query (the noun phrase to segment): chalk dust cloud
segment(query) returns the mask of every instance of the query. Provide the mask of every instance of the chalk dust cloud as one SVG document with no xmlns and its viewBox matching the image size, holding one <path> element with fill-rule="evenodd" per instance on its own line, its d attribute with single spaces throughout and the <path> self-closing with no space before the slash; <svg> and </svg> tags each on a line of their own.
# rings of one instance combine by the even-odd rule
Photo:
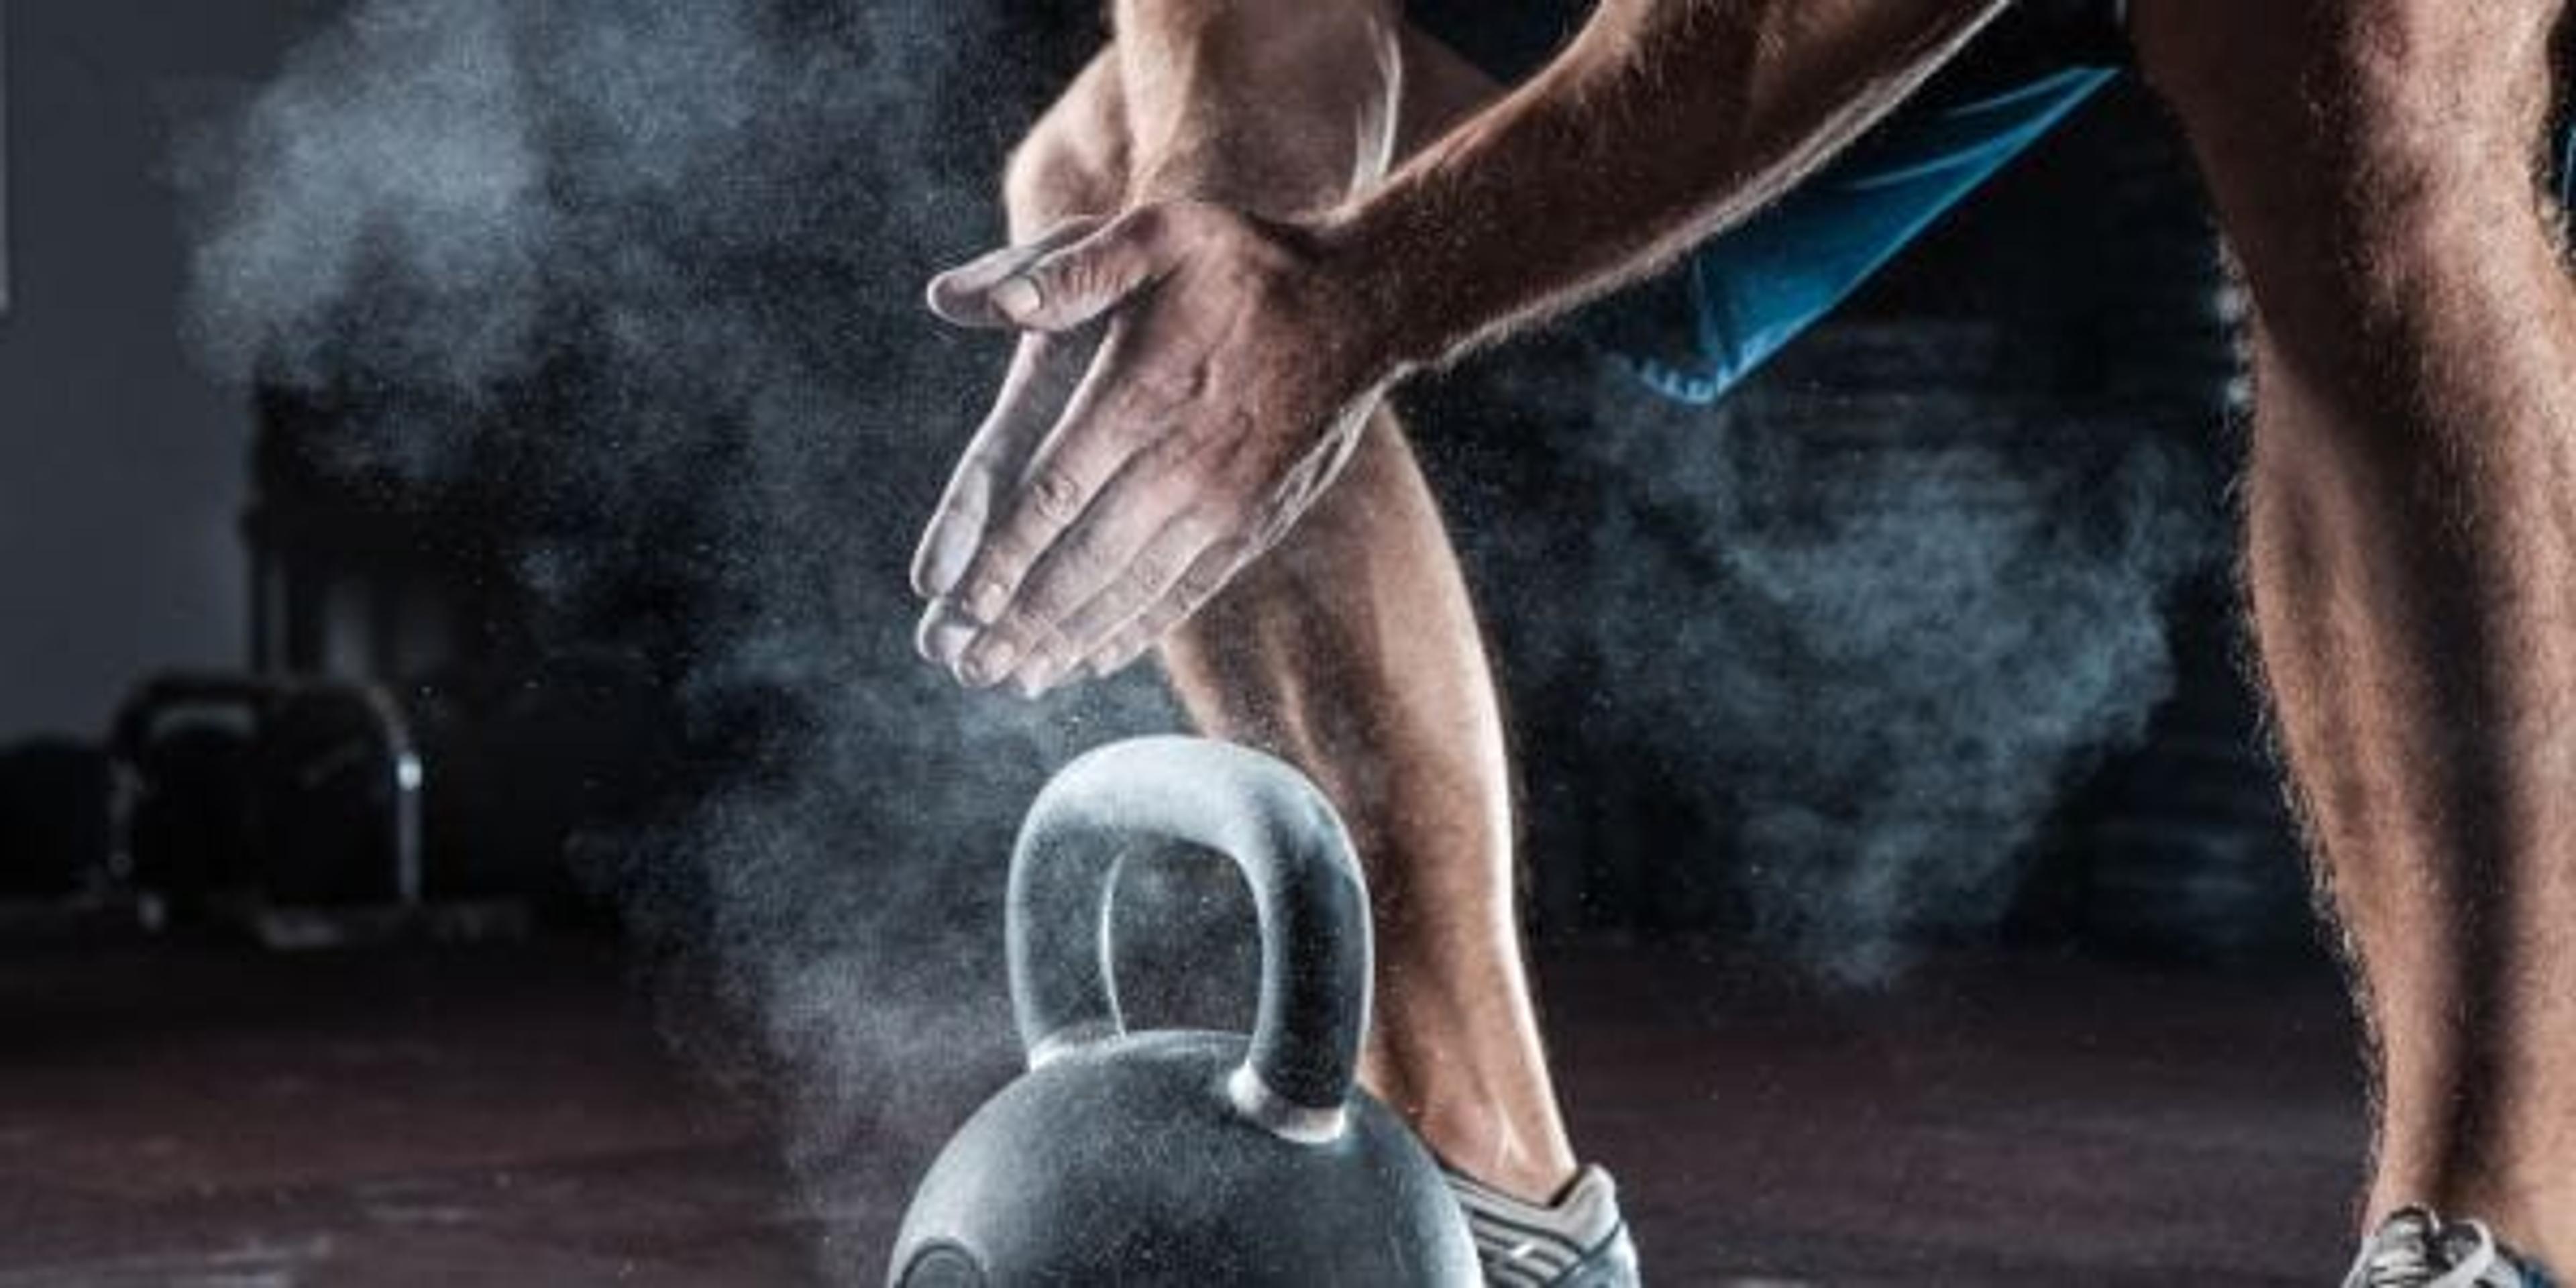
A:
<svg viewBox="0 0 2576 1288">
<path fill-rule="evenodd" d="M 1061 15 L 1034 41 L 1031 5 L 793 0 L 355 0 L 289 55 L 276 78 L 191 132 L 174 164 L 193 211 L 194 343 L 216 371 L 334 409 L 331 466 L 371 487 L 489 485 L 524 537 L 514 570 L 539 595 L 545 632 L 650 654 L 674 697 L 699 774 L 685 800 L 647 821 L 583 837 L 574 862 L 634 928 L 671 1034 L 705 1071 L 775 1109 L 788 1155 L 819 1205 L 860 1204 L 912 1170 L 1010 1062 L 995 909 L 1009 830 L 1045 773 L 1092 743 L 1176 723 L 1160 690 L 1137 680 L 1035 705 L 963 695 L 912 657 L 904 559 L 949 461 L 986 401 L 1002 355 L 988 340 L 943 332 L 918 312 L 919 282 L 1000 233 L 991 184 L 1005 146 L 1083 49 L 1079 26 Z M 1724 414 L 1665 407 L 1557 363 L 1503 379 L 1484 396 L 1571 429 L 1540 447 L 1606 500 L 1576 522 L 1465 501 L 1457 513 L 1525 707 L 1581 699 L 1729 811 L 1756 925 L 1853 979 L 1884 976 L 1915 926 L 1990 916 L 2025 840 L 2073 766 L 2135 734 L 2166 680 L 2159 596 L 2212 548 L 2204 476 L 2152 443 L 2087 451 L 2039 468 L 1966 442 L 1818 473 L 1814 445 L 1731 430 Z M 862 1276 L 879 1250 L 836 1243 L 826 1260 Z M 1950 498 L 2000 488 L 2031 504 L 1958 508 Z M 1148 876 L 1186 902 L 1203 888 Z M 1677 848 L 1677 865 L 1724 857 Z"/>
</svg>

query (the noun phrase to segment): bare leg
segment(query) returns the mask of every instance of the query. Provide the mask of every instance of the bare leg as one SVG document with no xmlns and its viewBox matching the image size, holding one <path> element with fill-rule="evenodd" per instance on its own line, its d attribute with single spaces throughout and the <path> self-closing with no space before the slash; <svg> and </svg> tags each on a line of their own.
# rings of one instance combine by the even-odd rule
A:
<svg viewBox="0 0 2576 1288">
<path fill-rule="evenodd" d="M 2576 304 L 2536 182 L 2558 0 L 2269 0 L 2241 5 L 2144 0 L 2134 19 L 2142 61 L 2183 117 L 2261 313 L 2248 566 L 2255 621 L 2288 761 L 2359 976 L 2380 1062 L 2379 1149 L 2366 1217 L 2415 1201 L 2486 1218 L 2544 1260 L 2576 1267 L 2576 772 Z"/>
<path fill-rule="evenodd" d="M 1576 1166 L 1554 1098 L 1522 963 L 1516 917 L 1509 774 L 1496 695 L 1466 587 L 1431 495 L 1395 417 L 1380 411 L 1344 476 L 1283 544 L 1167 642 L 1162 656 L 1177 692 L 1202 730 L 1278 753 L 1315 777 L 1343 812 L 1367 865 L 1377 915 L 1379 986 L 1364 1078 L 1452 1166 L 1504 1191 L 1543 1202 L 1573 1176 Z M 1491 83 L 1437 43 L 1407 33 L 1399 149 L 1407 152 L 1495 91 Z"/>
<path fill-rule="evenodd" d="M 1515 916 L 1508 775 L 1497 701 L 1467 594 L 1430 495 L 1397 423 L 1383 412 L 1342 479 L 1282 548 L 1253 568 L 1166 647 L 1165 659 L 1177 689 L 1198 722 L 1212 733 L 1272 750 L 1313 773 L 1344 812 L 1367 863 L 1378 915 L 1380 989 L 1364 1077 L 1375 1092 L 1405 1113 L 1444 1161 L 1506 1191 L 1543 1201 L 1572 1176 L 1575 1164 L 1556 1108 L 1522 967 Z"/>
</svg>

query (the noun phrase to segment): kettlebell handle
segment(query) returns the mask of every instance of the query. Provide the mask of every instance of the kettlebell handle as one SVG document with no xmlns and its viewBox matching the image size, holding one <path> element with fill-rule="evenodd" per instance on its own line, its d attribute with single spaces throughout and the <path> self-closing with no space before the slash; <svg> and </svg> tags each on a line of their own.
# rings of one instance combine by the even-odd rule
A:
<svg viewBox="0 0 2576 1288">
<path fill-rule="evenodd" d="M 1016 1022 L 1032 1069 L 1074 1047 L 1125 1032 L 1115 992 L 1109 916 L 1117 864 L 1137 842 L 1178 842 L 1225 855 L 1237 865 L 1251 891 L 1262 941 L 1260 995 L 1246 1059 L 1227 1086 L 1235 1107 L 1281 1137 L 1313 1143 L 1339 1136 L 1368 1020 L 1372 952 L 1366 890 L 1345 828 L 1321 792 L 1295 769 L 1263 753 L 1204 739 L 1162 735 L 1114 743 L 1080 756 L 1046 784 L 1022 827 L 1013 857 L 1006 907 L 1006 944 Z"/>
</svg>

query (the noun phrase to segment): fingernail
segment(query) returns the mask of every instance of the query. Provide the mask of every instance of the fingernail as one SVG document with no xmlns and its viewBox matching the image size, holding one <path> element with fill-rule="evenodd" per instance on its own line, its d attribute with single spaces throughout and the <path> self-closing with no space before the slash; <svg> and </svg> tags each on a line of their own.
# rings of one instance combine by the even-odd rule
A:
<svg viewBox="0 0 2576 1288">
<path fill-rule="evenodd" d="M 936 601 L 926 613 L 915 641 L 925 660 L 944 666 L 951 666 L 976 635 L 976 627 L 961 616 L 949 601 Z"/>
<path fill-rule="evenodd" d="M 1013 687 L 1022 698 L 1035 699 L 1046 691 L 1047 684 L 1046 664 L 1042 660 L 1035 660 L 1021 668 L 1015 678 Z"/>
<path fill-rule="evenodd" d="M 1007 590 L 997 581 L 986 580 L 977 587 L 965 605 L 966 615 L 978 623 L 990 624 L 998 619 L 1007 603 Z"/>
<path fill-rule="evenodd" d="M 1065 661 L 1054 649 L 1039 650 L 1021 670 L 1021 691 L 1026 696 L 1034 698 L 1052 690 L 1064 677 L 1067 669 Z"/>
<path fill-rule="evenodd" d="M 1016 647 L 1007 640 L 987 634 L 969 648 L 960 669 L 965 682 L 979 687 L 991 685 L 1007 675 L 1018 655 Z"/>
<path fill-rule="evenodd" d="M 1036 284 L 1027 278 L 1015 276 L 1005 279 L 993 288 L 989 297 L 994 309 L 1012 320 L 1021 320 L 1034 313 L 1042 304 L 1042 295 Z"/>
<path fill-rule="evenodd" d="M 972 551 L 963 542 L 948 540 L 935 545 L 924 560 L 917 580 L 921 594 L 928 599 L 944 598 L 954 591 L 965 570 L 964 566 Z"/>
</svg>

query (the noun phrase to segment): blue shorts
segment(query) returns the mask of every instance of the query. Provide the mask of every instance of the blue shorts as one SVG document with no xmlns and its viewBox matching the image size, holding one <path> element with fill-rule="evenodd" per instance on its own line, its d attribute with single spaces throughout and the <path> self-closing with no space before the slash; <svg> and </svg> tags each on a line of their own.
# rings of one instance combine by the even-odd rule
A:
<svg viewBox="0 0 2576 1288">
<path fill-rule="evenodd" d="M 1584 313 L 1577 325 L 1624 367 L 1666 396 L 1699 405 L 1715 401 L 1850 295 L 1940 217 L 2122 74 L 2126 53 L 2117 0 L 2019 0 L 1919 94 L 1777 204 L 1693 251 L 1679 268 Z M 1482 4 L 1462 9 L 1462 0 L 1415 0 L 1412 12 L 1432 31 L 1501 76 L 1525 74 L 1580 18 L 1576 8 Z M 2561 188 L 2576 189 L 2576 128 L 2570 128 L 2561 151 Z M 1498 24 L 1495 11 L 1521 11 Z"/>
<path fill-rule="evenodd" d="M 1950 209 L 2093 96 L 2119 72 L 2110 66 L 2070 66 L 1991 92 L 1951 101 L 1909 105 L 1775 205 L 1692 252 L 1674 273 L 1583 318 L 1584 329 L 1622 366 L 1668 397 L 1695 404 L 1712 403 L 1834 308 Z"/>
</svg>

